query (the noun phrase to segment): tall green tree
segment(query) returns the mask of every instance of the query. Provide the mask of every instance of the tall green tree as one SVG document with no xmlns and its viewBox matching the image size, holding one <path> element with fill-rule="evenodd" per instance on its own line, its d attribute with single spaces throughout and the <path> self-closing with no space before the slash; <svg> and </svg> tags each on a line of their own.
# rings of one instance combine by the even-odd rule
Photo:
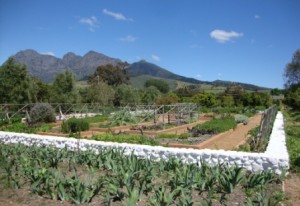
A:
<svg viewBox="0 0 300 206">
<path fill-rule="evenodd" d="M 88 82 L 92 84 L 92 83 L 96 83 L 102 81 L 111 86 L 117 86 L 123 84 L 128 84 L 129 82 L 129 78 L 127 74 L 125 69 L 123 69 L 124 66 L 119 64 L 115 66 L 111 64 L 106 64 L 108 65 L 102 65 L 98 67 L 97 68 L 95 72 L 90 76 L 89 77 Z"/>
<path fill-rule="evenodd" d="M 141 102 L 141 91 L 129 85 L 121 84 L 123 85 L 119 85 L 116 89 L 114 104 L 116 106 L 124 106 L 128 104 L 140 104 Z"/>
<path fill-rule="evenodd" d="M 288 105 L 294 109 L 299 110 L 300 106 L 300 49 L 298 49 L 294 54 L 291 62 L 286 65 L 284 73 L 285 81 L 286 92 L 285 93 L 285 98 L 284 103 Z"/>
<path fill-rule="evenodd" d="M 294 54 L 291 62 L 286 65 L 284 73 L 285 81 L 285 87 L 288 88 L 292 85 L 295 85 L 300 84 L 300 49 L 298 49 Z"/>
<path fill-rule="evenodd" d="M 192 102 L 199 104 L 202 106 L 209 107 L 213 107 L 218 105 L 218 102 L 215 94 L 211 93 L 207 93 L 203 92 L 197 94 L 192 97 Z"/>
<path fill-rule="evenodd" d="M 72 72 L 71 72 L 67 70 L 65 72 L 57 74 L 57 75 L 53 83 L 52 87 L 51 102 L 54 103 L 76 103 L 79 101 L 79 97 L 78 92 L 75 86 L 75 78 Z"/>
<path fill-rule="evenodd" d="M 147 87 L 145 88 L 152 86 L 156 87 L 160 92 L 165 94 L 169 92 L 170 90 L 168 83 L 162 80 L 158 79 L 150 79 L 146 81 L 144 85 L 144 87 Z"/>
<path fill-rule="evenodd" d="M 87 92 L 87 97 L 85 102 L 92 103 L 98 103 L 105 106 L 110 105 L 112 105 L 115 95 L 115 92 L 113 88 L 107 84 L 101 81 L 101 82 L 93 84 L 86 88 Z"/>
<path fill-rule="evenodd" d="M 17 63 L 13 58 L 9 58 L 0 68 L 0 103 L 18 103 L 20 104 L 25 103 L 29 103 L 30 101 L 29 80 L 30 79 L 25 65 Z"/>
<path fill-rule="evenodd" d="M 142 99 L 142 103 L 147 104 L 154 104 L 157 98 L 159 98 L 161 95 L 160 91 L 155 87 L 153 86 L 152 86 L 145 88 L 143 91 Z"/>
</svg>

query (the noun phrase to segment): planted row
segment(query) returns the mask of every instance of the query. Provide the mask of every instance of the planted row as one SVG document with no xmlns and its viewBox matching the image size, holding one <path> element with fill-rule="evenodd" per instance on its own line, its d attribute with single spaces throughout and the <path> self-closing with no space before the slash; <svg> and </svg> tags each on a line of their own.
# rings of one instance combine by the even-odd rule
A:
<svg viewBox="0 0 300 206">
<path fill-rule="evenodd" d="M 280 200 L 280 190 L 275 189 L 280 187 L 281 177 L 269 172 L 250 173 L 239 167 L 229 167 L 223 164 L 210 166 L 203 162 L 196 164 L 184 164 L 179 160 L 174 158 L 167 161 L 154 162 L 148 159 L 140 159 L 136 156 L 120 150 L 82 151 L 72 151 L 65 149 L 58 149 L 51 147 L 41 147 L 33 146 L 29 147 L 19 144 L 0 144 L 0 177 L 9 187 L 18 188 L 29 188 L 32 192 L 47 198 L 71 202 L 78 204 L 95 201 L 105 205 L 114 205 L 120 203 L 126 205 L 211 205 L 216 204 L 231 205 L 237 202 L 241 204 L 252 205 L 268 202 L 272 205 L 276 205 Z M 234 197 L 241 197 L 237 201 Z"/>
</svg>

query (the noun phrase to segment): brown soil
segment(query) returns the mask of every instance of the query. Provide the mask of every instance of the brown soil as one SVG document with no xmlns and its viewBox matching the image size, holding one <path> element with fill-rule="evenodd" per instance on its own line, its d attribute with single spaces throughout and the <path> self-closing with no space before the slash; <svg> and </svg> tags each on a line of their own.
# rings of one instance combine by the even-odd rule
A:
<svg viewBox="0 0 300 206">
<path fill-rule="evenodd" d="M 300 204 L 300 174 L 299 172 L 297 173 L 290 173 L 284 183 L 284 191 L 287 197 L 287 200 L 285 205 L 292 206 L 299 206 Z"/>
<path fill-rule="evenodd" d="M 240 124 L 234 129 L 217 135 L 212 137 L 205 141 L 197 145 L 172 144 L 169 146 L 180 147 L 188 148 L 201 149 L 216 149 L 231 150 L 235 148 L 244 143 L 247 139 L 247 133 L 252 129 L 260 125 L 261 118 L 261 114 L 258 114 L 253 117 L 250 118 L 248 124 L 246 125 Z"/>
</svg>

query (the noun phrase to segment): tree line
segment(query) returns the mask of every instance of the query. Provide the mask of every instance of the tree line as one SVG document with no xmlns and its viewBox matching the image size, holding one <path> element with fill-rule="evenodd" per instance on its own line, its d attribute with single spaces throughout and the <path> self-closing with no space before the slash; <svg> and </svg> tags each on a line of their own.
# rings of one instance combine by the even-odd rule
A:
<svg viewBox="0 0 300 206">
<path fill-rule="evenodd" d="M 224 107 L 245 106 L 249 106 L 254 107 L 258 106 L 269 107 L 272 103 L 270 92 L 251 92 L 245 91 L 240 85 L 233 85 L 229 87 L 223 92 L 217 94 L 209 92 L 202 91 L 197 87 L 182 87 L 170 92 L 169 84 L 164 81 L 159 79 L 151 79 L 146 82 L 143 89 L 138 89 L 131 86 L 124 64 L 112 65 L 111 64 L 98 66 L 95 72 L 88 77 L 87 85 L 81 87 L 77 84 L 74 76 L 72 72 L 68 70 L 57 74 L 53 84 L 46 84 L 39 79 L 30 75 L 29 74 L 25 65 L 16 62 L 13 58 L 9 58 L 0 68 L 0 104 L 10 103 L 11 104 L 21 104 L 42 102 L 57 103 L 99 103 L 105 106 L 124 106 L 130 104 L 172 104 L 180 102 L 193 102 L 205 107 L 215 107 L 220 106 Z M 294 80 L 288 82 L 291 88 L 295 84 Z M 282 92 L 276 89 L 271 92 L 275 94 Z"/>
</svg>

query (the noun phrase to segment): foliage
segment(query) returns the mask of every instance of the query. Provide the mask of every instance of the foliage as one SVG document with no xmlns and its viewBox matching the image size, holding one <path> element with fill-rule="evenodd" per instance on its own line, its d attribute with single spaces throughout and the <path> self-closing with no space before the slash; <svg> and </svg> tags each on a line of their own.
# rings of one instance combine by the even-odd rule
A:
<svg viewBox="0 0 300 206">
<path fill-rule="evenodd" d="M 234 203 L 227 198 L 237 193 L 245 198 L 245 202 L 250 203 L 264 202 L 266 200 L 274 200 L 282 200 L 282 193 L 277 192 L 274 188 L 279 186 L 280 177 L 270 172 L 250 173 L 239 167 L 230 167 L 225 164 L 219 164 L 211 166 L 202 161 L 198 164 L 185 164 L 173 157 L 166 161 L 154 161 L 147 159 L 139 159 L 136 155 L 115 149 L 102 149 L 95 152 L 91 150 L 81 151 L 75 151 L 35 145 L 29 146 L 18 144 L 0 144 L 0 177 L 7 187 L 18 189 L 27 189 L 41 197 L 78 204 L 91 203 L 97 196 L 97 204 L 104 205 L 135 205 L 139 200 L 148 205 L 193 205 L 193 203 L 204 205 L 230 205 Z"/>
<path fill-rule="evenodd" d="M 192 102 L 195 103 L 202 105 L 200 106 L 212 107 L 217 105 L 218 104 L 216 96 L 212 93 L 199 93 L 195 95 L 192 98 Z"/>
<path fill-rule="evenodd" d="M 89 77 L 89 83 L 93 83 L 94 84 L 98 82 L 102 81 L 111 86 L 117 86 L 123 84 L 128 84 L 129 80 L 129 78 L 127 74 L 126 75 L 126 70 L 120 65 L 116 65 L 108 64 L 106 65 L 102 65 L 98 67 L 97 68 L 95 72 L 90 76 Z"/>
<path fill-rule="evenodd" d="M 75 87 L 75 79 L 71 71 L 66 70 L 65 72 L 57 74 L 52 86 L 52 90 L 51 99 L 50 97 L 51 102 L 60 103 L 74 103 L 78 102 L 79 99 L 78 92 Z"/>
<path fill-rule="evenodd" d="M 221 119 L 216 119 L 206 122 L 202 124 L 199 124 L 192 128 L 192 129 L 198 133 L 203 134 L 215 134 L 227 131 L 231 129 L 234 129 L 236 126 L 237 125 L 235 120 L 233 117 L 229 116 L 230 117 L 225 117 Z"/>
<path fill-rule="evenodd" d="M 30 79 L 25 65 L 17 63 L 13 58 L 9 58 L 0 68 L 0 103 L 7 103 L 22 104 L 30 102 L 30 90 L 29 92 L 30 86 L 29 88 Z"/>
<path fill-rule="evenodd" d="M 99 82 L 91 84 L 89 87 L 85 88 L 86 92 L 85 102 L 90 103 L 98 103 L 105 106 L 110 105 L 111 105 L 115 97 L 115 92 L 113 88 L 107 84 L 101 81 L 99 81 Z"/>
<path fill-rule="evenodd" d="M 239 114 L 238 114 L 234 115 L 234 116 L 236 123 L 244 123 L 242 124 L 247 125 L 249 121 L 249 118 L 245 115 Z"/>
<path fill-rule="evenodd" d="M 178 138 L 181 139 L 186 139 L 192 135 L 189 133 L 182 133 L 180 134 L 179 134 Z"/>
<path fill-rule="evenodd" d="M 176 96 L 168 96 L 164 97 L 161 97 L 156 99 L 156 104 L 159 105 L 169 105 L 174 104 L 179 102 L 179 98 Z"/>
<path fill-rule="evenodd" d="M 300 140 L 300 127 L 298 126 L 288 125 L 290 126 L 286 126 L 287 144 L 288 149 L 290 158 L 291 169 L 293 170 L 300 171 L 300 146 L 299 148 Z"/>
<path fill-rule="evenodd" d="M 106 115 L 97 115 L 93 117 L 85 117 L 84 120 L 89 123 L 92 123 L 103 122 L 107 120 L 108 120 L 108 116 Z"/>
<path fill-rule="evenodd" d="M 234 97 L 231 95 L 226 94 L 222 96 L 221 99 L 221 105 L 224 107 L 233 107 L 235 104 Z"/>
<path fill-rule="evenodd" d="M 300 108 L 300 82 L 299 84 L 290 86 L 290 87 L 286 92 L 284 102 L 285 104 L 296 110 Z"/>
<path fill-rule="evenodd" d="M 51 91 L 51 86 L 42 82 L 41 80 L 35 77 L 30 77 L 29 90 L 31 102 L 48 102 L 50 101 Z"/>
<path fill-rule="evenodd" d="M 284 73 L 285 80 L 285 84 L 286 88 L 288 88 L 293 85 L 296 85 L 300 83 L 300 49 L 298 49 L 294 54 L 291 62 L 286 65 Z"/>
<path fill-rule="evenodd" d="M 126 110 L 122 110 L 115 113 L 110 117 L 109 122 L 111 126 L 119 126 L 123 125 L 134 124 L 138 122 L 138 118 L 137 117 Z"/>
<path fill-rule="evenodd" d="M 149 137 L 142 135 L 125 134 L 121 134 L 115 135 L 110 133 L 107 133 L 103 134 L 96 134 L 92 136 L 92 139 L 99 141 L 113 142 L 126 143 L 136 144 L 149 145 L 156 146 L 154 145 L 159 145 L 159 143 L 153 139 Z"/>
<path fill-rule="evenodd" d="M 168 83 L 163 80 L 157 79 L 150 79 L 146 81 L 144 85 L 144 87 L 147 87 L 145 88 L 152 86 L 156 87 L 160 92 L 165 94 L 169 92 L 170 89 Z"/>
<path fill-rule="evenodd" d="M 141 92 L 137 89 L 125 84 L 124 84 L 117 86 L 115 93 L 114 105 L 117 106 L 125 106 L 129 104 L 139 104 L 141 101 Z"/>
<path fill-rule="evenodd" d="M 71 118 L 63 122 L 61 126 L 62 132 L 67 133 L 77 133 L 77 132 L 89 130 L 89 122 L 84 119 L 78 119 L 74 117 Z"/>
<path fill-rule="evenodd" d="M 143 90 L 142 99 L 142 103 L 147 104 L 154 104 L 157 98 L 159 98 L 161 95 L 160 91 L 155 87 L 151 86 L 149 87 L 148 87 Z"/>
<path fill-rule="evenodd" d="M 251 93 L 244 93 L 242 96 L 242 101 L 244 106 L 252 106 L 250 107 L 262 106 L 266 108 L 272 105 L 272 99 L 270 94 L 266 92 L 253 92 Z"/>
<path fill-rule="evenodd" d="M 54 110 L 50 104 L 46 103 L 38 103 L 34 105 L 30 111 L 30 123 L 36 124 L 37 123 L 46 123 L 53 122 L 57 119 L 55 119 L 55 114 Z"/>
</svg>

